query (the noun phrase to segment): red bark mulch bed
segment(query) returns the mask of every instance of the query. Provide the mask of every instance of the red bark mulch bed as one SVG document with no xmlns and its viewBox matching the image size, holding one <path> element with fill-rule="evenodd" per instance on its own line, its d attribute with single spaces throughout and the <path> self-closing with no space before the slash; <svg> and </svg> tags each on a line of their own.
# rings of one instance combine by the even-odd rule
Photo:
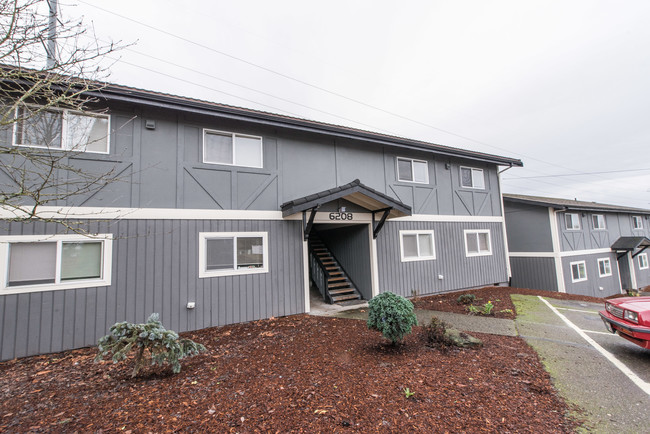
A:
<svg viewBox="0 0 650 434">
<path fill-rule="evenodd" d="M 373 431 L 438 432 L 572 432 L 577 421 L 566 417 L 567 406 L 557 395 L 535 352 L 520 338 L 476 334 L 484 343 L 483 349 L 441 351 L 425 345 L 423 329 L 416 327 L 401 346 L 395 348 L 386 344 L 377 332 L 368 330 L 364 321 L 299 315 L 204 330 L 184 335 L 206 345 L 208 352 L 184 361 L 181 373 L 173 376 L 163 368 L 149 368 L 144 378 L 130 379 L 131 363 L 92 362 L 97 349 L 90 348 L 0 363 L 0 431 L 17 432 L 158 432 L 181 431 L 244 432 L 292 431 L 313 432 Z M 404 387 L 415 393 L 410 399 L 405 396 Z"/>
<path fill-rule="evenodd" d="M 431 296 L 421 297 L 412 300 L 416 308 L 449 312 L 466 314 L 470 314 L 466 305 L 461 304 L 457 301 L 459 296 L 463 294 L 472 294 L 476 296 L 475 300 L 472 304 L 477 307 L 479 307 L 490 301 L 494 304 L 491 317 L 513 319 L 516 317 L 516 310 L 509 294 L 516 294 L 540 296 L 560 299 L 604 303 L 605 299 L 594 297 L 547 291 L 543 290 L 526 289 L 507 287 L 485 287 L 485 288 L 440 294 Z"/>
</svg>

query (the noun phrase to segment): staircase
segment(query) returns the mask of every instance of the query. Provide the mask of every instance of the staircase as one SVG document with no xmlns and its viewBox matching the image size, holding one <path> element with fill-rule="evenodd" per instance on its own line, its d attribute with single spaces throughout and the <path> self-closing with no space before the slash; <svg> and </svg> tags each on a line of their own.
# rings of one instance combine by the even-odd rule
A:
<svg viewBox="0 0 650 434">
<path fill-rule="evenodd" d="M 318 236 L 312 232 L 309 239 L 310 264 L 312 271 L 312 279 L 316 284 L 325 300 L 332 304 L 346 301 L 357 300 L 362 298 L 360 294 L 337 260 Z"/>
</svg>

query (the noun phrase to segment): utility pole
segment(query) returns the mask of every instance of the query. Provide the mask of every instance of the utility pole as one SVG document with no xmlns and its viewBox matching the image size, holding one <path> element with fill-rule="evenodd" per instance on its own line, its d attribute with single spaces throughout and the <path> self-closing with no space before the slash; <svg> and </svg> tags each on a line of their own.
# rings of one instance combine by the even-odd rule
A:
<svg viewBox="0 0 650 434">
<path fill-rule="evenodd" d="M 47 45 L 46 52 L 47 56 L 46 67 L 48 70 L 54 68 L 57 62 L 56 59 L 56 44 L 57 22 L 57 0 L 48 0 L 49 12 L 48 35 Z"/>
</svg>

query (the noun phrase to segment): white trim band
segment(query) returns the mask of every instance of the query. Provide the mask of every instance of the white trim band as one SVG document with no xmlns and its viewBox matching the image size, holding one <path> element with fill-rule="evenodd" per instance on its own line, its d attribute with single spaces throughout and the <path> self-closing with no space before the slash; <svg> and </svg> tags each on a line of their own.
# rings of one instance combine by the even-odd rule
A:
<svg viewBox="0 0 650 434">
<path fill-rule="evenodd" d="M 609 248 L 602 248 L 600 249 L 592 249 L 586 250 L 570 251 L 560 252 L 559 255 L 561 257 L 568 257 L 586 255 L 592 255 L 608 253 L 614 254 L 615 252 Z M 551 252 L 510 252 L 508 257 L 528 257 L 551 258 L 556 256 L 558 254 Z"/>
</svg>

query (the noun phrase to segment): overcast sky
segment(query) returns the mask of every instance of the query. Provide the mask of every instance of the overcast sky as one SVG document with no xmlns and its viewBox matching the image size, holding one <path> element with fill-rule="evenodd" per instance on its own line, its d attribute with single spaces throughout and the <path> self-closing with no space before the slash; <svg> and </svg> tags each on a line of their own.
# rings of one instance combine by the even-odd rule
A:
<svg viewBox="0 0 650 434">
<path fill-rule="evenodd" d="M 83 17 L 101 39 L 135 43 L 120 52 L 109 79 L 115 83 L 350 126 L 467 149 L 520 158 L 526 167 L 510 169 L 502 175 L 503 192 L 570 198 L 650 208 L 650 0 L 439 1 L 275 1 L 59 0 L 64 18 Z"/>
</svg>

